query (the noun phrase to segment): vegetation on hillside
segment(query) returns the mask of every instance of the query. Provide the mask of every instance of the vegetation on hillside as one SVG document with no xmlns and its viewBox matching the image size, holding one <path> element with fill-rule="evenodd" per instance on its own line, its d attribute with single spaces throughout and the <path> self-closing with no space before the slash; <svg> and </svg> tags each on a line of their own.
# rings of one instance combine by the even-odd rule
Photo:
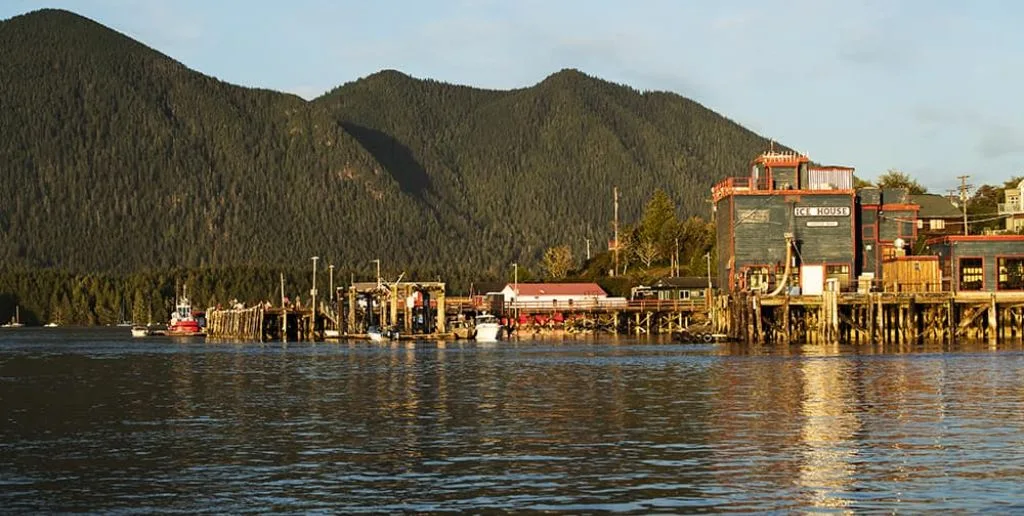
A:
<svg viewBox="0 0 1024 516">
<path fill-rule="evenodd" d="M 0 145 L 0 261 L 7 266 L 56 268 L 74 273 L 126 274 L 151 268 L 258 266 L 291 267 L 313 255 L 329 254 L 357 271 L 368 272 L 375 257 L 451 279 L 501 275 L 511 261 L 538 264 L 547 248 L 567 242 L 578 256 L 586 239 L 609 239 L 613 185 L 620 186 L 622 220 L 635 219 L 654 190 L 662 188 L 685 217 L 707 213 L 706 197 L 711 183 L 744 168 L 749 158 L 767 147 L 766 140 L 692 101 L 671 93 L 641 92 L 566 69 L 531 87 L 508 91 L 490 91 L 412 78 L 395 71 L 381 72 L 342 86 L 311 103 L 289 94 L 234 86 L 198 73 L 121 34 L 67 11 L 43 10 L 0 22 L 0 87 L 4 93 Z"/>
</svg>

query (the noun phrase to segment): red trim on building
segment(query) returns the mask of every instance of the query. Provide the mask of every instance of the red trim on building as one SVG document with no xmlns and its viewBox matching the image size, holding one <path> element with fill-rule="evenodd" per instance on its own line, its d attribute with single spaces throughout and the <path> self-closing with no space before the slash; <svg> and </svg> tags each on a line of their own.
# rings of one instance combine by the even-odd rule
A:
<svg viewBox="0 0 1024 516">
<path fill-rule="evenodd" d="M 1024 235 L 946 235 L 930 239 L 925 242 L 926 246 L 939 243 L 966 242 L 1006 241 L 1017 241 L 1024 242 Z"/>
<path fill-rule="evenodd" d="M 977 290 L 965 290 L 968 292 L 977 292 L 986 290 L 985 260 L 984 256 L 956 256 L 951 252 L 950 259 L 956 263 L 955 274 L 956 282 L 954 291 L 961 291 L 960 285 L 962 282 L 961 274 L 962 268 L 960 262 L 964 259 L 977 259 L 981 260 L 981 287 Z"/>
<path fill-rule="evenodd" d="M 1001 259 L 1010 258 L 1024 260 L 1024 255 L 1020 254 L 1016 255 L 994 255 L 995 263 L 995 273 L 996 279 L 995 291 L 1016 292 L 1024 291 L 1024 288 L 1020 289 L 1001 289 L 999 285 L 1000 281 L 1000 272 L 999 268 Z"/>
</svg>

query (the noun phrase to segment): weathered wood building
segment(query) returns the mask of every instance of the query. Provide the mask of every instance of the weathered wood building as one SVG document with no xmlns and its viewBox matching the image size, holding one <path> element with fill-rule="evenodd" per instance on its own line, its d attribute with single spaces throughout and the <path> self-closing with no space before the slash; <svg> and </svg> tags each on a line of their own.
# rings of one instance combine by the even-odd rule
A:
<svg viewBox="0 0 1024 516">
<path fill-rule="evenodd" d="M 853 169 L 842 167 L 811 167 L 807 155 L 770 152 L 757 157 L 752 164 L 749 177 L 728 178 L 712 188 L 719 256 L 718 281 L 727 291 L 736 290 L 766 292 L 800 284 L 801 264 L 821 265 L 825 278 L 836 278 L 848 285 L 857 267 L 855 251 L 856 227 L 855 222 L 856 198 L 852 182 Z"/>
<path fill-rule="evenodd" d="M 1024 292 L 1024 235 L 972 235 L 970 236 L 946 236 L 926 241 L 926 252 L 938 256 L 941 264 L 943 277 L 949 279 L 949 290 L 955 292 L 983 291 L 988 292 Z"/>
</svg>

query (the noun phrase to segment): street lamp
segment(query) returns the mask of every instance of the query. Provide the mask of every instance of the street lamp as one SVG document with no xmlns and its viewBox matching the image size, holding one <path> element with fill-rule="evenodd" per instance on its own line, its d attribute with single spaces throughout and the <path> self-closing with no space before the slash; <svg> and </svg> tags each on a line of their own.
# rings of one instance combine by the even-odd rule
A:
<svg viewBox="0 0 1024 516">
<path fill-rule="evenodd" d="M 513 262 L 514 274 L 514 282 L 513 313 L 516 319 L 518 319 L 518 264 Z"/>
<path fill-rule="evenodd" d="M 329 263 L 329 274 L 330 272 L 329 279 L 330 283 L 329 284 L 329 303 L 333 303 L 333 297 L 335 292 L 333 285 L 333 275 L 334 265 Z"/>
<path fill-rule="evenodd" d="M 316 289 L 316 271 L 318 256 L 312 256 L 313 268 L 312 287 L 311 291 L 312 303 L 312 308 L 311 323 L 312 329 L 315 329 L 315 325 L 316 309 L 317 306 L 316 301 L 317 290 Z"/>
</svg>

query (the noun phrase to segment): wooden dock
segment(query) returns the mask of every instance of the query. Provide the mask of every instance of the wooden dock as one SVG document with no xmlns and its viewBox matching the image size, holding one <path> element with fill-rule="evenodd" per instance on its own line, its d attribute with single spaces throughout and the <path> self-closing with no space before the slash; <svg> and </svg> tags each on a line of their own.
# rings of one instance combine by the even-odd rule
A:
<svg viewBox="0 0 1024 516">
<path fill-rule="evenodd" d="M 740 293 L 718 299 L 713 323 L 716 329 L 739 341 L 754 344 L 823 343 L 919 343 L 926 341 L 986 340 L 991 343 L 1024 338 L 1024 292 L 1004 293 L 981 292 L 959 293 L 944 292 L 926 293 L 849 293 L 827 291 L 819 296 L 765 296 L 753 293 Z"/>
</svg>

